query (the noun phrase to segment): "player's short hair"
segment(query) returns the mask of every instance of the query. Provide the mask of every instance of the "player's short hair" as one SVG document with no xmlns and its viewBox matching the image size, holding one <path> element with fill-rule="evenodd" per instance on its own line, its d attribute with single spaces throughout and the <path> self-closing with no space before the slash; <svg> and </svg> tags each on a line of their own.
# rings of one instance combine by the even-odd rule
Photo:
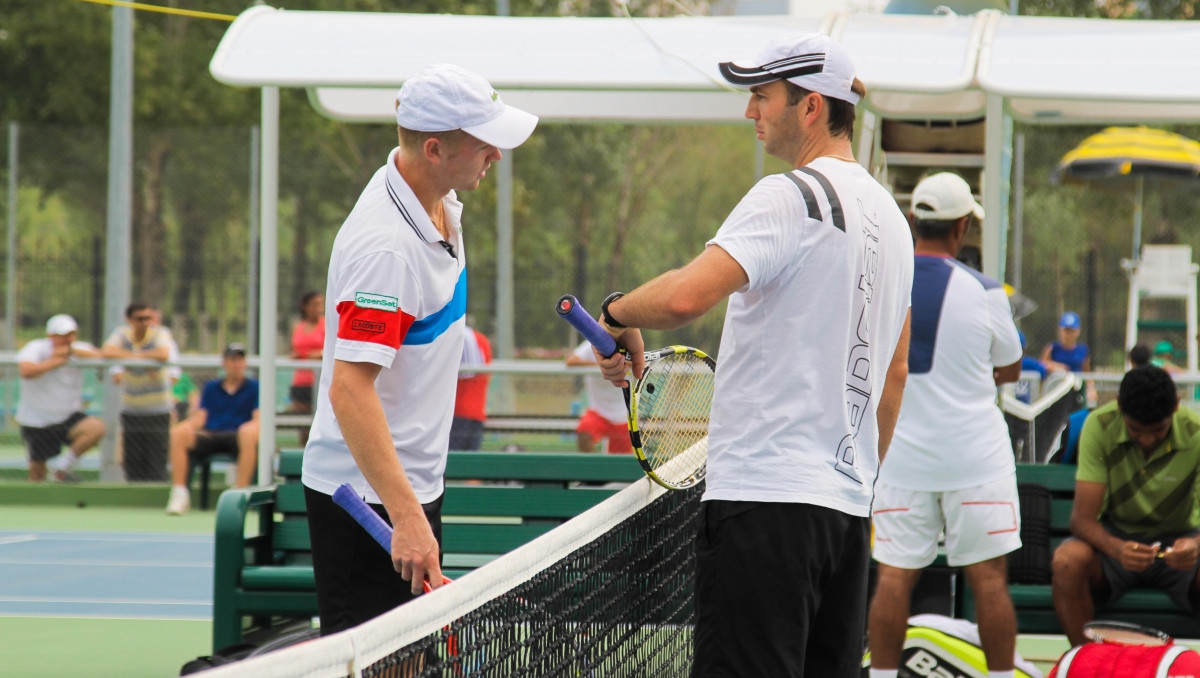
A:
<svg viewBox="0 0 1200 678">
<path fill-rule="evenodd" d="M 428 138 L 437 138 L 451 147 L 455 147 L 469 136 L 465 131 L 459 129 L 444 131 L 429 132 L 413 130 L 398 126 L 398 131 L 400 144 L 404 149 L 412 151 L 420 149 Z"/>
<path fill-rule="evenodd" d="M 135 301 L 129 304 L 128 304 L 125 310 L 125 317 L 128 319 L 132 319 L 134 315 L 141 311 L 154 308 L 149 303 L 141 301 Z"/>
<path fill-rule="evenodd" d="M 913 224 L 913 229 L 918 238 L 929 240 L 944 240 L 950 236 L 953 227 L 960 219 L 918 219 L 914 217 Z"/>
<path fill-rule="evenodd" d="M 1141 367 L 1150 364 L 1151 356 L 1150 348 L 1145 343 L 1139 343 L 1130 350 L 1129 357 L 1132 368 Z"/>
<path fill-rule="evenodd" d="M 1174 381 L 1164 369 L 1151 365 L 1133 368 L 1122 379 L 1118 393 L 1118 405 L 1122 414 L 1141 424 L 1156 424 L 1173 415 L 1178 406 L 1178 395 Z"/>
<path fill-rule="evenodd" d="M 298 308 L 300 313 L 303 315 L 305 308 L 311 300 L 321 295 L 322 293 L 314 290 L 310 290 L 303 293 L 300 298 Z"/>
<path fill-rule="evenodd" d="M 828 111 L 828 129 L 831 136 L 852 138 L 856 118 L 855 105 L 847 101 L 833 97 L 821 95 L 825 101 Z M 788 80 L 783 80 L 787 93 L 787 101 L 789 105 L 796 105 L 808 95 L 814 92 L 798 86 Z M 864 97 L 867 90 L 860 80 L 855 79 L 851 90 Z"/>
</svg>

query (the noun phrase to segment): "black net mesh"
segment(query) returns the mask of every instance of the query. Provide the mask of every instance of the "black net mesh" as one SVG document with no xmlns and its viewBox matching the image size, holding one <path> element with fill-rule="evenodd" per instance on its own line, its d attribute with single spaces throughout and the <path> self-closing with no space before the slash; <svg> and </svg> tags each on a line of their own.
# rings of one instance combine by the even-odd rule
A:
<svg viewBox="0 0 1200 678">
<path fill-rule="evenodd" d="M 603 534 L 494 599 L 488 600 L 424 638 L 395 650 L 363 671 L 363 677 L 502 676 L 506 677 L 599 676 L 611 678 L 630 676 L 687 676 L 692 656 L 694 551 L 702 485 L 682 491 L 666 493 Z"/>
</svg>

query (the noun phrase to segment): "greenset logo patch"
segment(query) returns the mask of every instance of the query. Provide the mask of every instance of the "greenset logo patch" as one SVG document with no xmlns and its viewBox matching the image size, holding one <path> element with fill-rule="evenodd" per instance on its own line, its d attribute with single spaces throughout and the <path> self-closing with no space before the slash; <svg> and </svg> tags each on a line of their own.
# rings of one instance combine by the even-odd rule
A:
<svg viewBox="0 0 1200 678">
<path fill-rule="evenodd" d="M 354 297 L 355 305 L 360 308 L 372 309 L 393 312 L 398 312 L 398 298 L 375 293 L 363 292 L 356 292 Z"/>
</svg>

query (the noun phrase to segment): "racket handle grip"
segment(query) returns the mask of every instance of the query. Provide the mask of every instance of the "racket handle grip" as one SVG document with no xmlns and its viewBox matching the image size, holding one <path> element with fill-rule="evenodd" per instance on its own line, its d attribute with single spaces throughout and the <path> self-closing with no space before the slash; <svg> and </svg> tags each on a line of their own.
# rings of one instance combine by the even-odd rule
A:
<svg viewBox="0 0 1200 678">
<path fill-rule="evenodd" d="M 556 306 L 557 313 L 583 335 L 600 353 L 606 357 L 613 355 L 617 350 L 616 341 L 603 328 L 582 306 L 574 296 L 568 294 L 561 297 Z"/>
<path fill-rule="evenodd" d="M 392 528 L 355 492 L 350 484 L 346 483 L 338 487 L 334 492 L 332 496 L 334 503 L 346 510 L 384 549 L 390 554 L 391 550 Z"/>
</svg>

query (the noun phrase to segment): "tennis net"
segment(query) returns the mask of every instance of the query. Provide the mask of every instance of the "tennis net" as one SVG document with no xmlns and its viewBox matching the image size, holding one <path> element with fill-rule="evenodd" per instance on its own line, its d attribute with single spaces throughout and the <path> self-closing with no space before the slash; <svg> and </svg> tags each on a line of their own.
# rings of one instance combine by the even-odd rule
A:
<svg viewBox="0 0 1200 678">
<path fill-rule="evenodd" d="M 687 676 L 692 660 L 694 545 L 703 483 L 687 490 L 669 492 L 644 478 L 562 526 L 443 587 L 357 628 L 207 672 L 212 678 L 257 677 L 349 678 L 486 677 L 496 676 L 563 677 Z"/>
</svg>

